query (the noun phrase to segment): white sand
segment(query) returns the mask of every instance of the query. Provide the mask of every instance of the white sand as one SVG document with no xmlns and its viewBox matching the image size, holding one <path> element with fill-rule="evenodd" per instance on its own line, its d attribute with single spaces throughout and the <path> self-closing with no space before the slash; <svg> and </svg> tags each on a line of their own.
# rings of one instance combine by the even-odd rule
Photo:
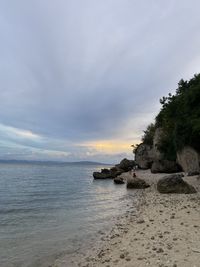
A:
<svg viewBox="0 0 200 267">
<path fill-rule="evenodd" d="M 156 183 L 159 178 L 164 176 L 164 174 L 151 174 L 150 171 L 138 171 L 137 176 L 142 178 L 151 184 L 151 187 L 142 191 L 142 195 L 139 200 L 138 211 L 136 214 L 130 211 L 116 226 L 109 235 L 106 236 L 101 248 L 95 248 L 95 243 L 92 251 L 88 251 L 88 256 L 81 260 L 76 266 L 99 267 L 103 266 L 108 267 L 116 266 L 123 267 L 138 267 L 149 266 L 154 267 L 158 266 L 163 267 L 200 267 L 200 181 L 196 177 L 183 177 L 187 182 L 195 186 L 198 192 L 197 194 L 186 195 L 184 194 L 159 194 L 156 189 Z M 122 174 L 127 176 L 129 174 Z"/>
</svg>

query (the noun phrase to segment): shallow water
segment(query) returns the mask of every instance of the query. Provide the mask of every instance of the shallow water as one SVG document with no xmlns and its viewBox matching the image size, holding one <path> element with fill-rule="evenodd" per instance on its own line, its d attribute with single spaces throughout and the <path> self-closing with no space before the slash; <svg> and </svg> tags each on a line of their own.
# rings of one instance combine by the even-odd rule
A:
<svg viewBox="0 0 200 267">
<path fill-rule="evenodd" d="M 53 263 L 55 259 L 68 254 L 69 260 L 73 258 L 74 254 L 81 253 L 89 247 L 96 238 L 99 230 L 109 229 L 112 225 L 113 218 L 125 212 L 127 208 L 127 204 L 130 200 L 126 189 L 124 185 L 114 185 L 112 180 L 103 180 L 93 181 L 92 175 L 93 171 L 97 171 L 104 166 L 84 165 L 78 165 L 20 164 L 0 164 L 0 266 L 3 267 L 30 267 L 41 266 L 46 267 Z"/>
</svg>

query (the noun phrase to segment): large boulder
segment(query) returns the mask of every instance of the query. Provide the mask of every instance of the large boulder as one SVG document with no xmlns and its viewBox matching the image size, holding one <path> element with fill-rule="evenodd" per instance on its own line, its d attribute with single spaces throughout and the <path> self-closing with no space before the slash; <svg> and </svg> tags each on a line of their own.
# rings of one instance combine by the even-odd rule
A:
<svg viewBox="0 0 200 267">
<path fill-rule="evenodd" d="M 180 193 L 189 194 L 196 193 L 196 191 L 194 187 L 190 185 L 182 179 L 182 174 L 171 174 L 173 175 L 165 176 L 158 181 L 157 186 L 157 190 L 161 193 L 175 193 L 182 194 Z"/>
<path fill-rule="evenodd" d="M 124 184 L 125 182 L 123 177 L 118 177 L 120 176 L 116 177 L 115 177 L 113 181 L 114 181 L 115 184 Z"/>
<path fill-rule="evenodd" d="M 149 169 L 151 166 L 153 162 L 153 151 L 152 147 L 143 143 L 141 143 L 137 148 L 135 152 L 135 161 L 141 169 Z"/>
<path fill-rule="evenodd" d="M 113 167 L 110 169 L 102 169 L 101 172 L 94 172 L 93 175 L 94 179 L 112 179 L 118 176 L 124 172 L 125 171 L 117 167 Z"/>
<path fill-rule="evenodd" d="M 200 172 L 200 167 L 199 163 L 200 159 L 199 160 L 199 155 L 196 150 L 195 150 L 191 147 L 187 146 L 182 149 L 182 150 L 177 153 L 177 161 L 180 165 L 184 171 L 185 172 L 191 173 Z"/>
<path fill-rule="evenodd" d="M 120 162 L 120 163 L 109 169 L 102 169 L 101 172 L 94 172 L 93 175 L 94 179 L 111 179 L 116 177 L 120 175 L 124 172 L 126 172 L 132 169 L 135 165 L 135 161 L 133 160 L 129 160 L 125 158 Z"/>
<path fill-rule="evenodd" d="M 181 169 L 179 165 L 174 161 L 164 160 L 156 160 L 158 161 L 154 161 L 151 167 L 151 172 L 154 173 L 175 173 L 181 171 Z"/>
<path fill-rule="evenodd" d="M 133 160 L 129 160 L 125 158 L 119 163 L 120 164 L 115 165 L 115 167 L 124 171 L 125 172 L 130 171 L 135 165 L 135 161 Z"/>
<path fill-rule="evenodd" d="M 104 179 L 113 178 L 111 176 L 104 173 L 98 172 L 93 172 L 93 175 L 94 179 Z"/>
<path fill-rule="evenodd" d="M 94 179 L 104 179 L 113 178 L 111 175 L 110 170 L 108 169 L 102 169 L 101 172 L 93 172 L 93 175 Z"/>
<path fill-rule="evenodd" d="M 132 189 L 144 189 L 150 186 L 150 185 L 146 183 L 143 179 L 136 177 L 132 178 L 127 179 L 127 188 Z"/>
<path fill-rule="evenodd" d="M 142 169 L 150 169 L 154 161 L 160 160 L 163 158 L 163 154 L 158 150 L 158 145 L 160 141 L 163 131 L 161 128 L 157 128 L 155 131 L 153 140 L 153 144 L 152 146 L 142 143 L 138 146 L 135 152 L 135 160 L 137 165 Z"/>
</svg>

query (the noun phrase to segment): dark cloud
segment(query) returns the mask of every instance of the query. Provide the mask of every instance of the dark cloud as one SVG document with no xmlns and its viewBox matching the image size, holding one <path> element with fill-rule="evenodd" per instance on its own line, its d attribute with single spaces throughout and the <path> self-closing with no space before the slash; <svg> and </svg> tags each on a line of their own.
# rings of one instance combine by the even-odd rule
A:
<svg viewBox="0 0 200 267">
<path fill-rule="evenodd" d="M 199 30 L 200 20 L 199 13 L 200 3 L 194 0 L 190 1 L 170 1 L 164 2 L 160 0 L 140 1 L 121 0 L 83 1 L 79 0 L 71 1 L 36 0 L 11 2 L 1 0 L 0 5 L 0 31 L 1 35 L 0 52 L 1 59 L 0 66 L 0 123 L 14 127 L 31 131 L 52 141 L 54 148 L 59 147 L 57 140 L 68 143 L 66 150 L 75 151 L 75 144 L 91 140 L 118 139 L 130 140 L 132 134 L 133 141 L 137 132 L 137 139 L 143 127 L 147 125 L 159 109 L 158 101 L 160 97 L 175 89 L 177 82 L 183 77 L 188 78 L 199 70 L 200 58 L 199 54 L 200 40 Z M 31 146 L 46 149 L 43 141 L 42 145 L 36 142 Z M 31 141 L 17 140 L 24 145 L 29 146 Z M 51 141 L 46 141 L 49 146 Z"/>
</svg>

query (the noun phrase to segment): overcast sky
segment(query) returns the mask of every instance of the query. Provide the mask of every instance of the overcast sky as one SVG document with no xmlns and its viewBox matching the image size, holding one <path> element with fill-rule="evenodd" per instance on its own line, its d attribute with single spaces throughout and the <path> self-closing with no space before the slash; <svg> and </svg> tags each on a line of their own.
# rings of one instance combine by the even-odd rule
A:
<svg viewBox="0 0 200 267">
<path fill-rule="evenodd" d="M 0 159 L 31 159 L 75 161 L 80 160 L 91 160 L 107 162 L 115 162 L 124 157 L 132 158 L 131 144 L 139 142 L 144 129 L 153 119 L 160 109 L 159 98 L 175 90 L 178 82 L 181 78 L 188 79 L 200 71 L 200 18 L 199 14 L 200 6 L 200 0 L 186 0 L 167 1 L 159 0 L 11 0 L 0 0 L 0 134 Z"/>
</svg>

